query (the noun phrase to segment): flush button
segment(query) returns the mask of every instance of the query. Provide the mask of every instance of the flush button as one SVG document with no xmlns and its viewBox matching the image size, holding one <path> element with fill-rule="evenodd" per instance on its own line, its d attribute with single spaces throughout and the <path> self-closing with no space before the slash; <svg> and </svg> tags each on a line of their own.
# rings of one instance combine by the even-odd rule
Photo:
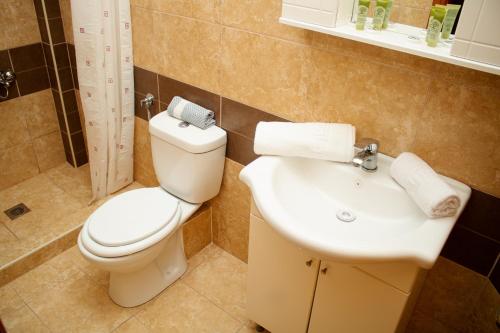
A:
<svg viewBox="0 0 500 333">
<path fill-rule="evenodd" d="M 356 215 L 351 211 L 347 209 L 339 209 L 336 215 L 339 220 L 343 222 L 352 222 L 356 219 Z"/>
</svg>

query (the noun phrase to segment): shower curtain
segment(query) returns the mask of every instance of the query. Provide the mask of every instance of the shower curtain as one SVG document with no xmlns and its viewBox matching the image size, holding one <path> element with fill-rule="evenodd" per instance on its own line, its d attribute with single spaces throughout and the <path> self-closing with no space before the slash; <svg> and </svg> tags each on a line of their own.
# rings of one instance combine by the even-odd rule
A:
<svg viewBox="0 0 500 333">
<path fill-rule="evenodd" d="M 103 197 L 133 182 L 134 98 L 132 39 L 129 0 L 71 0 L 71 4 L 79 86 L 85 120 L 92 184 L 93 200 Z"/>
</svg>

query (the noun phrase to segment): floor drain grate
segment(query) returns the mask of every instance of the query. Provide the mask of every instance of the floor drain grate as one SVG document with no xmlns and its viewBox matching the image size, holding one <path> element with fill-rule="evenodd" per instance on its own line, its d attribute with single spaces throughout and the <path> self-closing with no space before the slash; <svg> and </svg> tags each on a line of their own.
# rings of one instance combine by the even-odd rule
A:
<svg viewBox="0 0 500 333">
<path fill-rule="evenodd" d="M 12 220 L 13 220 L 29 212 L 30 212 L 30 210 L 25 204 L 21 203 L 18 204 L 4 211 L 5 214 Z"/>
</svg>

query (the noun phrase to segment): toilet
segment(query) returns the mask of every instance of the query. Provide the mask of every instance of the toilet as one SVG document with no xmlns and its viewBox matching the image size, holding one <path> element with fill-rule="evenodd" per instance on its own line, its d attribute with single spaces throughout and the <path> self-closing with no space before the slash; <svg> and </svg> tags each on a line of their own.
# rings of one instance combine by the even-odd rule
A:
<svg viewBox="0 0 500 333">
<path fill-rule="evenodd" d="M 182 225 L 198 209 L 202 203 L 216 196 L 220 189 L 224 167 L 226 144 L 226 132 L 220 128 L 215 126 L 203 130 L 171 117 L 165 111 L 150 119 L 149 126 L 153 163 L 159 187 L 132 190 L 114 197 L 95 210 L 86 221 L 78 237 L 78 245 L 81 253 L 87 260 L 101 269 L 110 272 L 109 295 L 116 304 L 126 307 L 133 307 L 147 302 L 179 278 L 187 270 L 187 262 L 184 250 L 182 231 Z"/>
</svg>

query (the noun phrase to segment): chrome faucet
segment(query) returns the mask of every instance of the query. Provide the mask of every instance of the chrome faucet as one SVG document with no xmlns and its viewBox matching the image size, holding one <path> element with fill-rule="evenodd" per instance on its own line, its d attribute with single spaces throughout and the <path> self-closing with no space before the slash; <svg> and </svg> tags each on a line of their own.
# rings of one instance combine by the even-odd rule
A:
<svg viewBox="0 0 500 333">
<path fill-rule="evenodd" d="M 364 138 L 355 144 L 355 147 L 362 149 L 353 157 L 352 164 L 356 167 L 361 167 L 362 170 L 369 172 L 375 172 L 377 169 L 377 156 L 379 145 L 379 141 L 375 139 L 369 138 Z"/>
</svg>

